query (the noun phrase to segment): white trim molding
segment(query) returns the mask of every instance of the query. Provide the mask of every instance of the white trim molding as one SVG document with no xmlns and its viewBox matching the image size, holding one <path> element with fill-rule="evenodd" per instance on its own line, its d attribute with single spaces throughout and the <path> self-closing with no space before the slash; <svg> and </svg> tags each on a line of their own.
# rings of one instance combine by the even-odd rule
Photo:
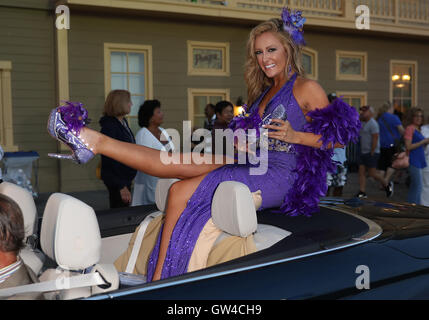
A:
<svg viewBox="0 0 429 320">
<path fill-rule="evenodd" d="M 12 96 L 11 77 L 12 65 L 11 61 L 0 61 L 0 140 L 2 147 L 4 151 L 11 152 L 18 151 L 18 147 L 14 145 L 13 130 L 12 100 Z"/>
</svg>

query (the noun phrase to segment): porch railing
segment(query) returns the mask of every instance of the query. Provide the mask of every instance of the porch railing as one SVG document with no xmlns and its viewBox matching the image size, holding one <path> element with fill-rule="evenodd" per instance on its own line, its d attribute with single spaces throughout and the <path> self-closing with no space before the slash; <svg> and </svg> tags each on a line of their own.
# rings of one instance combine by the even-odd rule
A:
<svg viewBox="0 0 429 320">
<path fill-rule="evenodd" d="M 402 24 L 406 25 L 427 26 L 429 29 L 429 0 L 166 0 L 172 2 L 193 3 L 212 6 L 221 6 L 227 9 L 240 9 L 262 13 L 273 13 L 277 14 L 283 7 L 287 6 L 293 9 L 299 9 L 304 10 L 307 16 L 324 16 L 349 20 L 355 20 L 355 8 L 360 5 L 365 5 L 369 7 L 370 11 L 370 18 L 378 22 L 396 25 Z"/>
</svg>

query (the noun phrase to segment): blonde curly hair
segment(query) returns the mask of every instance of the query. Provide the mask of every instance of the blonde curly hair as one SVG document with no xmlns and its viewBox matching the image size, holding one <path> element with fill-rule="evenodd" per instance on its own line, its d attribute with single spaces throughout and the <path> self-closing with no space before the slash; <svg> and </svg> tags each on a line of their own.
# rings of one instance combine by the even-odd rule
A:
<svg viewBox="0 0 429 320">
<path fill-rule="evenodd" d="M 305 76 L 305 72 L 302 63 L 302 47 L 294 43 L 290 35 L 283 28 L 283 21 L 280 19 L 270 19 L 270 20 L 263 22 L 254 28 L 250 33 L 247 45 L 247 57 L 245 65 L 245 79 L 248 91 L 248 105 L 250 106 L 259 96 L 265 88 L 272 85 L 273 80 L 267 77 L 259 65 L 255 53 L 255 43 L 256 37 L 266 32 L 272 32 L 279 40 L 282 44 L 287 54 L 286 71 L 285 69 L 286 79 L 288 79 L 288 71 L 289 67 L 300 76 Z"/>
</svg>

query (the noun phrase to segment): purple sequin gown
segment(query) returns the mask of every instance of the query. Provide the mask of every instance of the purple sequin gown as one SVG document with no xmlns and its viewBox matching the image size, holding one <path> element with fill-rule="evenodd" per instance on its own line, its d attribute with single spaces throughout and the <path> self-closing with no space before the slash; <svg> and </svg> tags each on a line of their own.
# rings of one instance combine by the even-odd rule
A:
<svg viewBox="0 0 429 320">
<path fill-rule="evenodd" d="M 262 206 L 259 210 L 269 208 L 280 207 L 284 200 L 287 193 L 294 182 L 297 174 L 293 172 L 296 165 L 296 155 L 293 145 L 286 146 L 278 140 L 269 139 L 268 156 L 268 169 L 264 175 L 250 175 L 249 169 L 253 164 L 235 164 L 225 165 L 209 173 L 200 184 L 188 202 L 187 206 L 181 215 L 173 231 L 162 272 L 162 279 L 186 273 L 191 255 L 196 242 L 202 229 L 211 216 L 211 205 L 213 196 L 218 185 L 224 181 L 238 181 L 247 185 L 251 192 L 262 190 Z M 296 79 L 296 73 L 291 78 L 277 93 L 266 106 L 262 120 L 269 115 L 279 106 L 285 108 L 287 118 L 294 130 L 302 132 L 306 119 L 292 92 L 293 85 Z M 162 229 L 148 263 L 148 279 L 152 279 L 158 256 Z M 250 108 L 249 113 L 258 112 L 259 103 L 268 90 L 268 88 Z"/>
</svg>

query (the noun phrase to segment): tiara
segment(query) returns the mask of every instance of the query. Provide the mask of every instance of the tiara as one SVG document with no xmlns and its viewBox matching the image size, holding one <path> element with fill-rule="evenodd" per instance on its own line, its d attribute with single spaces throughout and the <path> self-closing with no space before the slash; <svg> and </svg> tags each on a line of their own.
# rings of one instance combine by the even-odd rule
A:
<svg viewBox="0 0 429 320">
<path fill-rule="evenodd" d="M 286 6 L 282 11 L 281 17 L 283 21 L 283 29 L 290 34 L 294 42 L 298 45 L 305 46 L 306 44 L 303 34 L 304 33 L 303 28 L 305 21 L 306 23 L 306 18 L 302 17 L 302 11 L 296 10 L 290 10 Z"/>
</svg>

